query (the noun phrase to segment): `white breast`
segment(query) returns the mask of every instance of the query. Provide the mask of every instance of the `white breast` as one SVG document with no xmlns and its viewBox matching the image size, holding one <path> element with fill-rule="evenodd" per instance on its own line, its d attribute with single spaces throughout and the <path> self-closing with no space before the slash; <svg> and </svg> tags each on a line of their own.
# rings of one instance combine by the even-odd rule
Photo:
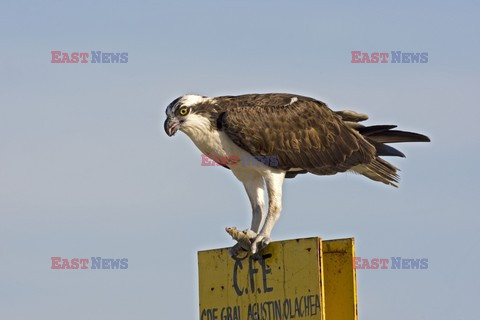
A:
<svg viewBox="0 0 480 320">
<path fill-rule="evenodd" d="M 211 128 L 210 120 L 202 116 L 194 114 L 191 114 L 182 125 L 180 130 L 187 134 L 194 143 L 200 150 L 204 154 L 219 157 L 241 157 L 241 155 L 246 153 L 246 151 L 234 144 L 230 138 L 223 132 Z"/>
<path fill-rule="evenodd" d="M 220 158 L 226 157 L 229 159 L 236 159 L 237 166 L 229 166 L 233 174 L 240 180 L 245 182 L 258 175 L 264 177 L 269 176 L 273 173 L 280 173 L 284 171 L 263 165 L 251 156 L 246 157 L 249 153 L 235 144 L 225 133 L 212 128 L 209 120 L 202 116 L 194 114 L 190 114 L 187 119 L 182 125 L 180 130 L 186 133 L 203 154 Z M 242 163 L 242 159 L 246 159 L 247 163 Z"/>
</svg>

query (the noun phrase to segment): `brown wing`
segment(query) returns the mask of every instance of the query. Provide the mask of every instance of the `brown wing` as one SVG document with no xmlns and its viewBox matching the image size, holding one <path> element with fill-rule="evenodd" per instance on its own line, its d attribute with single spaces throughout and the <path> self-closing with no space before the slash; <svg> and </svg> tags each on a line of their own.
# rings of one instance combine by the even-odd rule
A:
<svg viewBox="0 0 480 320">
<path fill-rule="evenodd" d="M 371 162 L 375 157 L 375 147 L 368 143 L 360 134 L 343 123 L 341 117 L 333 112 L 322 102 L 306 97 L 284 94 L 271 94 L 263 95 L 260 94 L 236 97 L 219 97 L 218 103 L 229 105 L 219 119 L 219 126 L 232 140 L 236 144 L 254 156 L 278 156 L 278 168 L 288 171 L 293 168 L 300 168 L 315 174 L 327 175 L 345 171 L 356 165 Z"/>
</svg>

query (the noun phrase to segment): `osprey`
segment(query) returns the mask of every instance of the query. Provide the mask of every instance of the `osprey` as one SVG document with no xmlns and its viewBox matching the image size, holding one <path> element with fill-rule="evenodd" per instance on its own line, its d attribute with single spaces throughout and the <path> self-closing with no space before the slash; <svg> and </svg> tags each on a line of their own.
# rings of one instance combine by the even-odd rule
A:
<svg viewBox="0 0 480 320">
<path fill-rule="evenodd" d="M 398 182 L 397 168 L 380 157 L 391 156 L 406 157 L 403 153 L 386 144 L 402 142 L 429 142 L 429 137 L 416 133 L 394 130 L 395 125 L 383 125 L 365 126 L 359 123 L 368 119 L 367 115 L 348 110 L 344 111 L 333 111 L 324 103 L 315 99 L 299 95 L 279 93 L 270 94 L 249 94 L 237 96 L 222 96 L 213 98 L 195 95 L 185 95 L 174 100 L 167 107 L 164 128 L 168 136 L 172 136 L 179 130 L 187 134 L 202 153 L 214 159 L 228 159 L 219 163 L 231 170 L 235 177 L 243 183 L 252 207 L 252 225 L 245 232 L 251 239 L 250 253 L 255 254 L 268 245 L 272 229 L 279 217 L 282 207 L 282 186 L 285 178 L 293 178 L 299 174 L 311 173 L 317 175 L 333 175 L 337 173 L 349 171 L 357 173 L 379 182 L 396 187 Z M 265 218 L 265 188 L 268 195 L 268 209 Z M 265 164 L 261 160 L 274 156 L 276 161 Z M 234 256 L 240 249 L 238 244 L 231 249 Z M 249 164 L 242 163 L 245 159 L 249 159 Z"/>
</svg>

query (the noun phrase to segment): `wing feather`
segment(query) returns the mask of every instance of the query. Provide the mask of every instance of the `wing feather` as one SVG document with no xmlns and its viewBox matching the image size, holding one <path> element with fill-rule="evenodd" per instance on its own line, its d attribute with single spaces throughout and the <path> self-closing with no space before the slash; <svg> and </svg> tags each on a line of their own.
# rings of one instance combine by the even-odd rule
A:
<svg viewBox="0 0 480 320">
<path fill-rule="evenodd" d="M 338 172 L 343 172 L 357 165 L 371 162 L 375 157 L 375 147 L 367 141 L 356 131 L 343 122 L 341 116 L 333 112 L 322 102 L 311 98 L 285 94 L 271 94 L 267 95 L 253 95 L 233 97 L 216 98 L 217 104 L 229 104 L 220 120 L 222 129 L 230 138 L 236 144 L 254 156 L 278 156 L 279 168 L 287 171 L 292 168 L 300 168 L 315 174 L 334 174 Z"/>
</svg>

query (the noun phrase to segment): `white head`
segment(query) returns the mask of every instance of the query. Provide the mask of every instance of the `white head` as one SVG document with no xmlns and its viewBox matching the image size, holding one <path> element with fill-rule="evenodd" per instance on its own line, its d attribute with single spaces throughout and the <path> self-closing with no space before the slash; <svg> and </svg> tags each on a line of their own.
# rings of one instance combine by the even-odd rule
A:
<svg viewBox="0 0 480 320">
<path fill-rule="evenodd" d="M 211 102 L 214 100 L 208 97 L 196 95 L 185 95 L 178 98 L 173 101 L 167 106 L 166 111 L 167 118 L 164 124 L 164 129 L 168 136 L 172 136 L 180 129 L 188 123 L 195 118 L 195 106 L 207 102 Z"/>
</svg>

